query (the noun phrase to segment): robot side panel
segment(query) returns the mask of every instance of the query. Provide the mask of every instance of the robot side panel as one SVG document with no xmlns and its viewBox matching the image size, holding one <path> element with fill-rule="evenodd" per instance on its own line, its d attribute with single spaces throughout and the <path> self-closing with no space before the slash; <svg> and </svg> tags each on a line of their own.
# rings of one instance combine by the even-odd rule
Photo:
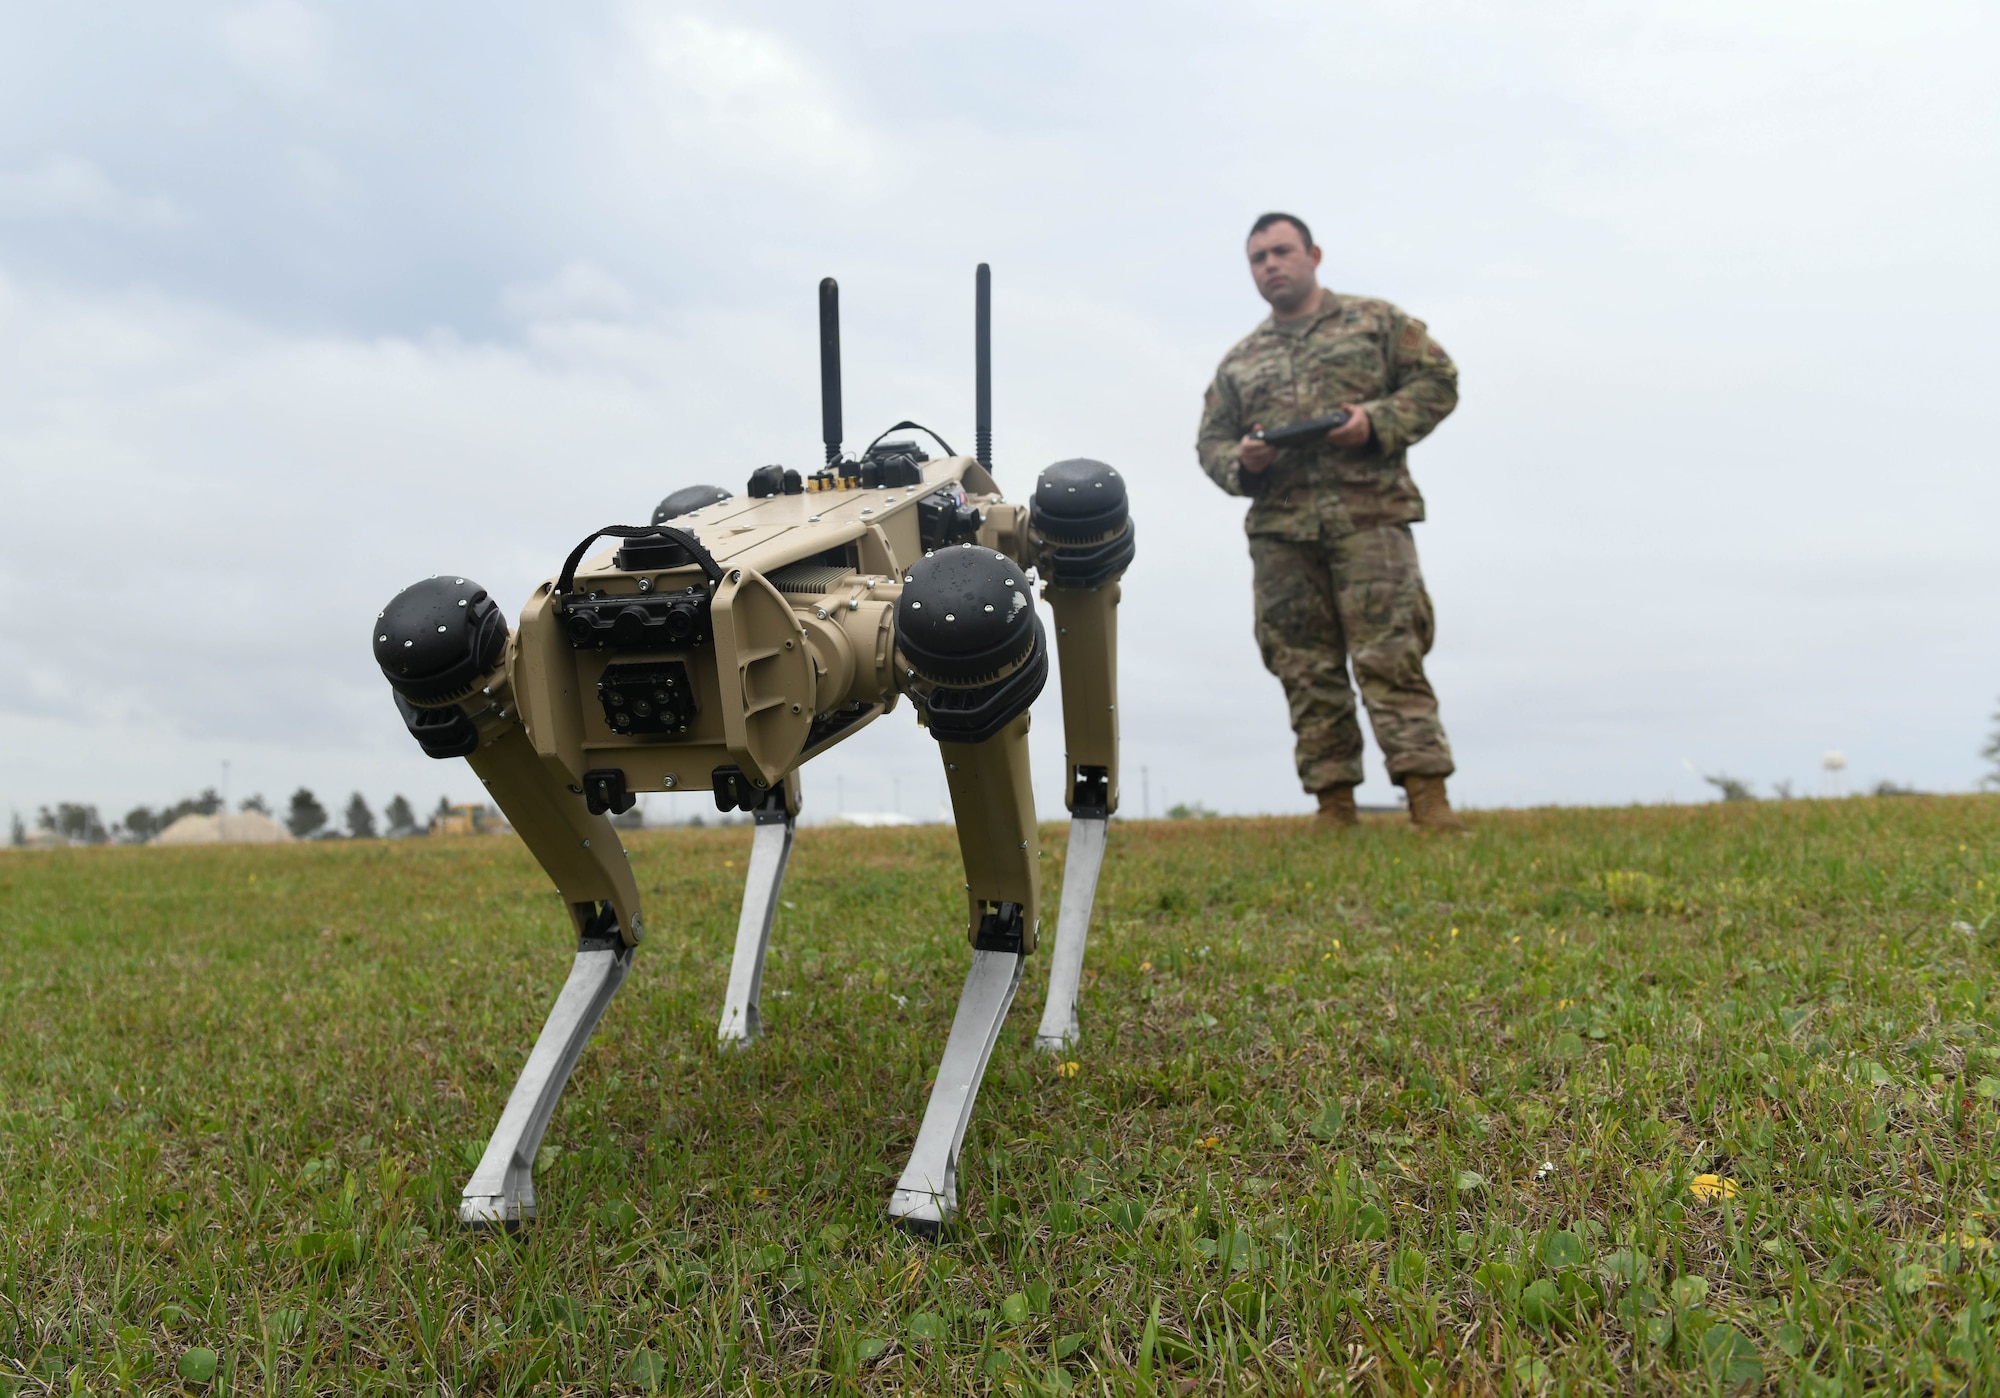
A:
<svg viewBox="0 0 2000 1398">
<path fill-rule="evenodd" d="M 735 568 L 717 586 L 712 604 L 716 665 L 722 688 L 720 704 L 729 753 L 759 789 L 781 782 L 803 749 L 816 711 L 815 666 L 807 644 L 807 635 L 788 600 L 761 574 Z"/>
</svg>

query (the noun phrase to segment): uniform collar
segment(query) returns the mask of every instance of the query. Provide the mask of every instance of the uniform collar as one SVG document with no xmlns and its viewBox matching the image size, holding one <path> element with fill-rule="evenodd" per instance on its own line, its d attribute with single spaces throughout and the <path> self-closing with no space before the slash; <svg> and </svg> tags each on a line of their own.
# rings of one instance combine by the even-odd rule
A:
<svg viewBox="0 0 2000 1398">
<path fill-rule="evenodd" d="M 1286 322 L 1294 331 L 1280 331 L 1275 314 L 1268 315 L 1258 328 L 1259 334 L 1295 333 L 1296 329 L 1309 329 L 1319 321 L 1340 312 L 1344 304 L 1343 299 L 1329 287 L 1321 286 L 1318 307 L 1304 317 Z"/>
</svg>

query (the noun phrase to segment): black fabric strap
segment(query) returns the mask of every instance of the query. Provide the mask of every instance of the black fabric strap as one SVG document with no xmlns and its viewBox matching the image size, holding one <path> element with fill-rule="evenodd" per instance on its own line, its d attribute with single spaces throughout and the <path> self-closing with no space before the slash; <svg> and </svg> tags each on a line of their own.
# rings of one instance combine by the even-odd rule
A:
<svg viewBox="0 0 2000 1398">
<path fill-rule="evenodd" d="M 701 567 L 711 584 L 719 584 L 724 570 L 694 535 L 684 530 L 662 525 L 642 526 L 606 526 L 583 539 L 569 554 L 555 587 L 557 595 L 566 594 L 573 590 L 576 570 L 587 549 L 601 537 L 627 539 L 664 537 L 686 548 Z"/>
</svg>

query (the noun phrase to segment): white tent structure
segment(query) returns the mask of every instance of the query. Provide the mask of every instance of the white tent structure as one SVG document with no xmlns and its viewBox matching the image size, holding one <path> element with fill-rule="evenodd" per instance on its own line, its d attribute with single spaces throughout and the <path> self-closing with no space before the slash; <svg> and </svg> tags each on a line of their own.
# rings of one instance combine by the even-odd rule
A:
<svg viewBox="0 0 2000 1398">
<path fill-rule="evenodd" d="M 235 843 L 270 843 L 293 842 L 294 836 L 269 816 L 258 811 L 247 811 L 234 814 L 189 814 L 181 817 L 159 833 L 150 843 L 165 845 Z"/>
</svg>

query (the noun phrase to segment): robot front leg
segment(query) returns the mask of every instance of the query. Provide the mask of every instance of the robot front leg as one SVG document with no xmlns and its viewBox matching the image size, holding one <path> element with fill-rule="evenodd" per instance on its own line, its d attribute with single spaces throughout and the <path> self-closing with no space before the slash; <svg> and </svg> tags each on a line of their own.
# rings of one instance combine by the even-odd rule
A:
<svg viewBox="0 0 2000 1398">
<path fill-rule="evenodd" d="M 786 783 L 772 788 L 754 813 L 755 830 L 728 986 L 718 1032 L 719 1043 L 726 1048 L 743 1048 L 762 1035 L 759 1002 L 764 963 L 787 863 L 795 837 L 798 797 L 796 773 Z"/>
<path fill-rule="evenodd" d="M 593 919 L 598 931 L 581 936 L 572 968 L 517 1081 L 482 1158 L 463 1191 L 459 1214 L 461 1223 L 476 1227 L 514 1227 L 533 1218 L 538 1209 L 531 1171 L 544 1134 L 560 1096 L 590 1036 L 631 967 L 635 948 L 623 944 L 614 916 L 607 905 Z"/>
<path fill-rule="evenodd" d="M 517 1080 L 482 1159 L 464 1190 L 459 1219 L 470 1226 L 513 1227 L 535 1216 L 532 1164 L 561 1093 L 594 1028 L 628 972 L 643 930 L 636 884 L 607 812 L 628 809 L 633 799 L 622 790 L 586 789 L 538 750 L 522 723 L 513 682 L 518 649 L 510 646 L 506 623 L 487 593 L 466 579 L 439 576 L 405 589 L 377 617 L 375 651 L 411 735 L 432 758 L 465 757 L 557 887 L 569 909 L 578 944 L 571 971 Z"/>
<path fill-rule="evenodd" d="M 617 834 L 603 811 L 590 811 L 588 799 L 551 774 L 518 725 L 505 730 L 468 758 L 528 847 L 555 880 L 569 907 L 578 938 L 571 970 L 515 1084 L 479 1164 L 462 1192 L 460 1222 L 475 1227 L 515 1227 L 533 1218 L 538 1208 L 531 1170 L 554 1109 L 586 1044 L 630 970 L 641 928 L 636 885 Z"/>
<path fill-rule="evenodd" d="M 956 1215 L 956 1168 L 981 1081 L 1037 936 L 1039 888 L 1035 821 L 1027 751 L 1028 716 L 1024 713 L 1012 719 L 998 735 L 978 744 L 941 743 L 965 868 L 974 954 L 912 1153 L 890 1201 L 889 1214 L 896 1226 L 932 1238 Z"/>
</svg>

